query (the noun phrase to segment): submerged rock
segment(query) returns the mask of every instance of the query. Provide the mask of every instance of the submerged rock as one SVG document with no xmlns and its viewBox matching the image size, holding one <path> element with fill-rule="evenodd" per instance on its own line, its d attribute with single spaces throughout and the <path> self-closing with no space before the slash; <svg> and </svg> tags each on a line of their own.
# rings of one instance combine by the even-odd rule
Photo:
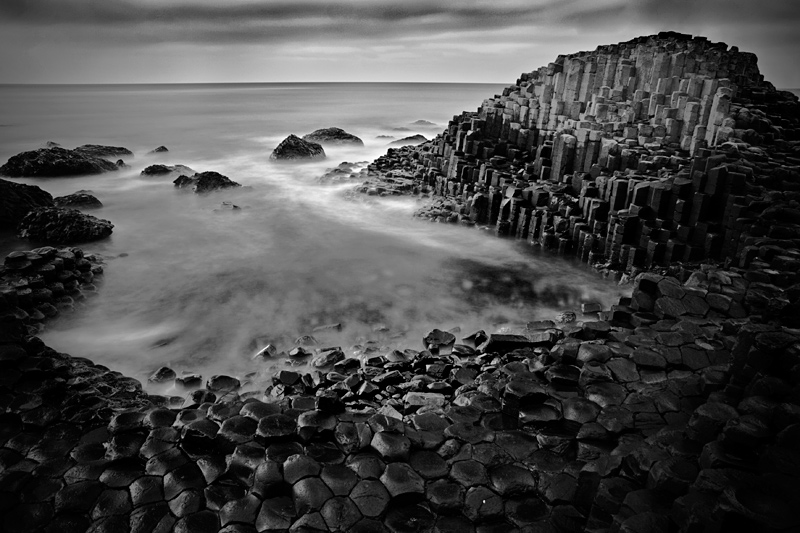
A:
<svg viewBox="0 0 800 533">
<path fill-rule="evenodd" d="M 104 206 L 101 201 L 88 191 L 78 191 L 69 195 L 54 198 L 53 203 L 58 207 L 80 208 L 84 208 L 88 209 L 93 208 L 100 208 Z"/>
<path fill-rule="evenodd" d="M 133 155 L 133 152 L 126 148 L 122 147 L 88 144 L 77 147 L 74 151 L 93 157 L 102 158 Z"/>
<path fill-rule="evenodd" d="M 242 185 L 231 180 L 227 177 L 219 173 L 212 171 L 207 172 L 197 173 L 191 177 L 184 175 L 179 176 L 173 183 L 178 188 L 193 188 L 194 193 L 205 193 L 217 190 L 238 187 Z"/>
<path fill-rule="evenodd" d="M 68 243 L 92 241 L 108 237 L 112 232 L 113 224 L 108 221 L 84 214 L 76 210 L 58 207 L 43 207 L 32 210 L 24 217 L 19 226 L 19 237 L 39 241 L 58 243 Z"/>
<path fill-rule="evenodd" d="M 53 205 L 53 197 L 48 193 L 37 186 L 14 183 L 9 181 L 0 179 L 0 228 L 16 228 L 22 218 L 31 210 L 38 207 L 45 207 Z"/>
<path fill-rule="evenodd" d="M 156 164 L 146 167 L 141 173 L 142 176 L 153 176 L 164 175 L 174 173 L 179 173 L 188 175 L 196 172 L 192 169 L 184 165 L 171 165 Z"/>
<path fill-rule="evenodd" d="M 346 132 L 342 129 L 334 127 L 319 129 L 302 137 L 303 140 L 315 143 L 324 144 L 342 145 L 343 144 L 351 144 L 363 146 L 363 141 L 358 137 Z"/>
<path fill-rule="evenodd" d="M 299 138 L 292 134 L 285 139 L 275 148 L 270 156 L 270 160 L 296 160 L 325 158 L 325 153 L 321 145 L 314 142 L 310 142 Z"/>
<path fill-rule="evenodd" d="M 82 151 L 65 149 L 58 147 L 51 148 L 43 148 L 18 154 L 9 158 L 6 164 L 0 166 L 0 175 L 12 177 L 53 177 L 88 174 L 98 174 L 119 169 L 116 164 Z"/>
<path fill-rule="evenodd" d="M 391 142 L 389 146 L 396 146 L 417 145 L 421 143 L 425 142 L 429 139 L 419 134 L 415 134 L 417 135 L 410 136 Z"/>
</svg>

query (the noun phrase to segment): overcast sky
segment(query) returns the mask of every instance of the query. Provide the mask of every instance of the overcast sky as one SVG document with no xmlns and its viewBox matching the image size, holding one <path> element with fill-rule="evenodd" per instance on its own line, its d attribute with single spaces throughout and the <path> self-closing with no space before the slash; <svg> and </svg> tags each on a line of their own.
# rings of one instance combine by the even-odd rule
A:
<svg viewBox="0 0 800 533">
<path fill-rule="evenodd" d="M 779 88 L 800 88 L 800 0 L 285 0 L 0 0 L 0 83 L 276 82 L 281 81 L 394 81 L 511 83 L 520 72 L 534 70 L 557 56 L 667 30 L 702 35 L 758 54 L 761 72 Z"/>
</svg>

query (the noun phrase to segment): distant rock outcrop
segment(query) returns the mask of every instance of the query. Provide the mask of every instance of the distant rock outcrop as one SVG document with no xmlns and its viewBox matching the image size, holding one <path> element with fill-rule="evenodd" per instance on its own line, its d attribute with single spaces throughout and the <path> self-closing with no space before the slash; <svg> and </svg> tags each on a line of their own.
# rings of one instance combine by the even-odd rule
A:
<svg viewBox="0 0 800 533">
<path fill-rule="evenodd" d="M 389 146 L 396 146 L 417 145 L 427 141 L 427 138 L 421 135 L 417 134 L 416 135 L 410 136 L 391 142 Z"/>
<path fill-rule="evenodd" d="M 148 154 L 152 154 L 168 152 L 168 148 L 162 145 L 148 152 Z"/>
<path fill-rule="evenodd" d="M 20 184 L 0 179 L 0 229 L 15 229 L 24 216 L 33 209 L 39 207 L 47 207 L 53 205 L 53 198 L 50 194 L 38 187 L 31 185 Z"/>
<path fill-rule="evenodd" d="M 307 135 L 303 136 L 303 140 L 324 145 L 324 144 L 337 145 L 350 144 L 363 146 L 363 141 L 358 137 L 347 132 L 342 129 L 334 127 L 329 128 L 319 129 Z"/>
<path fill-rule="evenodd" d="M 57 207 L 78 208 L 83 208 L 87 209 L 104 207 L 103 206 L 102 202 L 98 199 L 89 191 L 78 191 L 69 195 L 54 198 L 53 202 Z"/>
<path fill-rule="evenodd" d="M 174 173 L 179 173 L 187 175 L 196 173 L 193 169 L 183 165 L 171 165 L 155 164 L 147 167 L 141 172 L 141 176 L 156 176 Z"/>
<path fill-rule="evenodd" d="M 90 156 L 100 158 L 111 158 L 123 156 L 133 155 L 133 152 L 123 147 L 119 147 L 87 144 L 75 148 L 75 151 Z"/>
<path fill-rule="evenodd" d="M 270 160 L 283 161 L 318 159 L 326 157 L 325 153 L 321 145 L 317 143 L 304 140 L 292 134 L 285 139 L 275 148 L 270 156 Z"/>
<path fill-rule="evenodd" d="M 43 207 L 33 209 L 20 221 L 18 237 L 49 243 L 61 243 L 65 244 L 98 240 L 109 236 L 112 232 L 113 224 L 108 221 L 84 214 L 74 209 L 55 207 Z"/>
<path fill-rule="evenodd" d="M 218 190 L 238 187 L 242 186 L 227 177 L 217 172 L 211 171 L 197 173 L 191 177 L 184 175 L 180 176 L 173 182 L 176 188 L 192 188 L 195 193 L 206 193 Z"/>
<path fill-rule="evenodd" d="M 0 175 L 11 177 L 55 177 L 88 174 L 98 174 L 119 169 L 114 163 L 78 150 L 70 150 L 58 147 L 53 147 L 24 152 L 11 157 L 6 164 L 0 166 Z"/>
</svg>

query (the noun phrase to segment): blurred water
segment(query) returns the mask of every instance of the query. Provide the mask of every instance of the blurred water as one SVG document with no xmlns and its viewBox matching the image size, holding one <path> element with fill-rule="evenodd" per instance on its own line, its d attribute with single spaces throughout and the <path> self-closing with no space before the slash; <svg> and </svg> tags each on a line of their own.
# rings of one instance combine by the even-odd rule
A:
<svg viewBox="0 0 800 533">
<path fill-rule="evenodd" d="M 140 377 L 165 363 L 179 370 L 240 373 L 255 369 L 249 356 L 268 341 L 287 351 L 295 339 L 326 323 L 343 323 L 343 331 L 314 334 L 323 345 L 341 345 L 352 353 L 370 339 L 379 346 L 421 348 L 421 336 L 430 329 L 460 327 L 464 336 L 477 329 L 496 330 L 577 308 L 582 301 L 614 302 L 621 290 L 574 262 L 539 253 L 525 245 L 471 229 L 423 222 L 410 216 L 419 205 L 411 198 L 346 201 L 343 192 L 352 185 L 321 186 L 316 178 L 341 161 L 368 161 L 385 152 L 387 140 L 376 136 L 436 135 L 454 113 L 473 108 L 503 88 L 491 85 L 431 84 L 267 84 L 261 85 L 0 87 L 0 161 L 52 139 L 69 148 L 86 143 L 121 145 L 134 151 L 130 169 L 98 176 L 15 180 L 38 185 L 55 196 L 91 189 L 105 205 L 92 213 L 116 224 L 110 239 L 82 246 L 109 259 L 99 293 L 86 309 L 49 325 L 43 340 L 60 351 L 80 355 Z M 364 148 L 326 148 L 327 161 L 295 165 L 269 163 L 269 152 L 289 133 L 300 135 L 328 126 L 339 126 L 365 140 Z M 154 162 L 187 165 L 198 171 L 216 170 L 247 187 L 201 196 L 173 189 L 171 178 L 139 176 L 141 169 Z M 7 235 L 0 239 L 0 253 L 32 247 Z M 242 206 L 242 210 L 215 212 L 224 200 Z M 410 124 L 420 118 L 438 125 L 421 129 Z M 146 155 L 161 143 L 169 147 L 167 154 Z"/>
</svg>

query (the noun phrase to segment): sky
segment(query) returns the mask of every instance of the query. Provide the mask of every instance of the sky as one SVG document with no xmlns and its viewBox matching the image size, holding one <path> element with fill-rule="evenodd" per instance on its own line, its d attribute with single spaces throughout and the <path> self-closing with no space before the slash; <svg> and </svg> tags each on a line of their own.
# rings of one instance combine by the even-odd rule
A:
<svg viewBox="0 0 800 533">
<path fill-rule="evenodd" d="M 557 55 L 585 50 L 667 30 L 704 36 L 758 54 L 761 72 L 779 88 L 800 88 L 800 0 L 0 0 L 0 83 L 161 83 L 345 81 L 512 83 L 521 72 L 531 71 L 554 60 Z"/>
</svg>

